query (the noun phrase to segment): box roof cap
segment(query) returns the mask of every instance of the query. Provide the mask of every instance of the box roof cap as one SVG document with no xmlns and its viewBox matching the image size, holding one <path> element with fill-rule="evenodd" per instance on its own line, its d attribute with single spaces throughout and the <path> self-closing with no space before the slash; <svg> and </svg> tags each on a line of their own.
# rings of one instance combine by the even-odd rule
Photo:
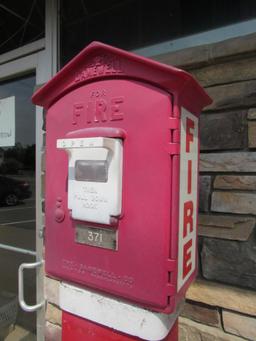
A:
<svg viewBox="0 0 256 341">
<path fill-rule="evenodd" d="M 87 83 L 108 78 L 109 79 L 121 78 L 137 80 L 148 83 L 161 88 L 172 94 L 179 96 L 181 105 L 190 111 L 199 114 L 204 106 L 211 104 L 212 100 L 194 78 L 188 73 L 175 67 L 169 66 L 135 54 L 98 42 L 92 42 L 55 75 L 52 79 L 34 93 L 32 100 L 34 104 L 42 106 L 47 109 L 56 101 L 73 89 Z"/>
</svg>

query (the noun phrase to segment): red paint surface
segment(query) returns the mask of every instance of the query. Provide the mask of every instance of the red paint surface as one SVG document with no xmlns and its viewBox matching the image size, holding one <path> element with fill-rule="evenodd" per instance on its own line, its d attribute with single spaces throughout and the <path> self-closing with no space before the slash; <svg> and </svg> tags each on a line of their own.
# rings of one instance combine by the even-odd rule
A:
<svg viewBox="0 0 256 341">
<path fill-rule="evenodd" d="M 170 148 L 170 143 L 176 143 L 179 138 L 179 128 L 169 128 L 170 116 L 179 119 L 182 105 L 198 116 L 203 106 L 210 103 L 210 99 L 192 77 L 184 71 L 169 67 L 102 44 L 94 43 L 84 50 L 49 82 L 33 96 L 34 103 L 43 105 L 48 109 L 46 117 L 47 136 L 46 142 L 46 272 L 51 276 L 78 284 L 120 297 L 156 311 L 170 312 L 174 311 L 176 304 L 183 296 L 186 289 L 196 274 L 195 270 L 178 294 L 176 289 L 177 273 L 177 234 L 179 207 L 179 157 L 170 153 L 178 148 Z M 118 252 L 75 243 L 75 226 L 77 222 L 71 218 L 67 208 L 68 155 L 65 151 L 56 149 L 56 139 L 83 137 L 90 136 L 122 137 L 124 149 L 122 215 L 113 221 L 113 225 L 107 228 L 118 228 Z M 56 199 L 61 197 L 64 220 L 56 219 Z"/>
<path fill-rule="evenodd" d="M 62 341 L 129 341 L 142 340 L 141 338 L 135 337 L 118 332 L 111 329 L 81 318 L 63 311 L 62 318 Z M 163 341 L 178 341 L 178 322 L 176 322 L 169 334 Z"/>
</svg>

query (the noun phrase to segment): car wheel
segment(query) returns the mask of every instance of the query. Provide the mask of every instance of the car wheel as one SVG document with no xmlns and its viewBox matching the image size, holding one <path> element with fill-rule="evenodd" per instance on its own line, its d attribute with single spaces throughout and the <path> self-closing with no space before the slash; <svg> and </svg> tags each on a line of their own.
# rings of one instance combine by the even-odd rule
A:
<svg viewBox="0 0 256 341">
<path fill-rule="evenodd" d="M 9 206 L 13 206 L 18 204 L 18 198 L 16 194 L 12 193 L 10 194 L 9 194 L 5 197 L 5 201 L 4 199 L 6 205 Z"/>
</svg>

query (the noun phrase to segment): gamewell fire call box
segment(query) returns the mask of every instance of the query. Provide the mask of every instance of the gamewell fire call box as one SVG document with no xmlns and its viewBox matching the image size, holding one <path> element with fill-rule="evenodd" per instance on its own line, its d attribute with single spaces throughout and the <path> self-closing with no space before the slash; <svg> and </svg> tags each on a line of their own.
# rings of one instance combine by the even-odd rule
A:
<svg viewBox="0 0 256 341">
<path fill-rule="evenodd" d="M 188 73 L 95 41 L 86 48 L 33 96 L 33 103 L 42 106 L 47 110 L 46 121 L 46 232 L 45 240 L 46 250 L 46 272 L 51 276 L 120 298 L 156 311 L 172 312 L 196 273 L 197 264 L 198 156 L 199 152 L 198 121 L 202 108 L 211 103 L 210 98 Z"/>
</svg>

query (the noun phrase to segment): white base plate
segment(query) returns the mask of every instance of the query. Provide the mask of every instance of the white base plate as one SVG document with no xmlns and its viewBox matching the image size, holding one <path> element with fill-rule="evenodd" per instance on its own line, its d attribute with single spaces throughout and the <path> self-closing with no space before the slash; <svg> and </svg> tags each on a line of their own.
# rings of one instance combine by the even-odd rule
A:
<svg viewBox="0 0 256 341">
<path fill-rule="evenodd" d="M 75 286 L 65 283 L 61 283 L 60 288 L 60 305 L 61 309 L 73 314 L 97 323 L 130 335 L 135 336 L 148 341 L 157 341 L 162 340 L 168 335 L 179 314 L 180 310 L 179 308 L 174 314 L 164 314 L 150 311 L 137 306 L 125 303 L 117 299 L 115 299 Z"/>
</svg>

